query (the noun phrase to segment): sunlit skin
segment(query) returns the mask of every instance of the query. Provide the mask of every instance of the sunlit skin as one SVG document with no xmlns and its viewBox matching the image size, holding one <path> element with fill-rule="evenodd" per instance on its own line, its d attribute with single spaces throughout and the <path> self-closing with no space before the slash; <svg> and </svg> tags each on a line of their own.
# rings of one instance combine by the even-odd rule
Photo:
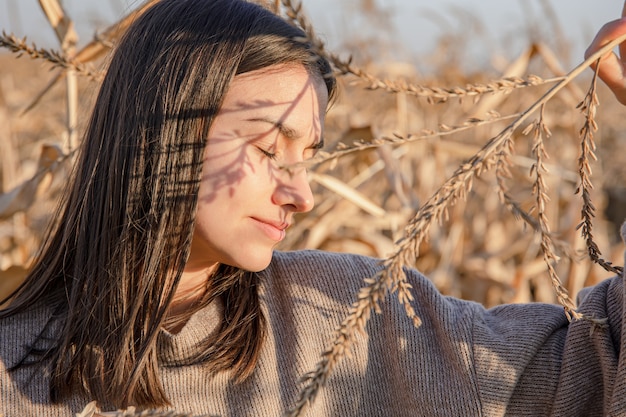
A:
<svg viewBox="0 0 626 417">
<path fill-rule="evenodd" d="M 621 43 L 618 48 L 618 54 L 612 51 L 606 54 L 601 58 L 601 62 L 598 69 L 598 75 L 607 85 L 615 95 L 619 102 L 626 105 L 626 43 Z M 626 33 L 626 3 L 625 1 L 622 12 L 622 18 L 606 23 L 597 34 L 585 53 L 585 58 L 589 57 L 603 46 Z M 595 64 L 591 66 L 595 69 Z"/>
<path fill-rule="evenodd" d="M 205 153 L 202 179 L 199 190 L 197 215 L 190 257 L 186 265 L 171 313 L 182 310 L 200 296 L 209 277 L 218 264 L 223 263 L 251 271 L 261 271 L 269 265 L 274 248 L 284 237 L 287 229 L 293 222 L 293 214 L 311 211 L 314 202 L 305 167 L 288 170 L 280 168 L 293 165 L 312 157 L 323 144 L 322 136 L 328 96 L 324 82 L 319 75 L 313 76 L 301 65 L 270 67 L 236 76 L 231 84 L 219 113 L 211 127 Z"/>
</svg>

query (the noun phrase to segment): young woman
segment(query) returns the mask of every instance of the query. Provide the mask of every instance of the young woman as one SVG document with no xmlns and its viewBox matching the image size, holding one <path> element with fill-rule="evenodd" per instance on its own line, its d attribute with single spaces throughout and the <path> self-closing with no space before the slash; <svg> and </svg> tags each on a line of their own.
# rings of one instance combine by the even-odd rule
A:
<svg viewBox="0 0 626 417">
<path fill-rule="evenodd" d="M 103 411 L 133 406 L 207 415 L 278 416 L 296 403 L 300 376 L 313 369 L 337 325 L 344 319 L 363 279 L 376 274 L 378 261 L 360 256 L 309 251 L 284 253 L 272 252 L 297 213 L 312 209 L 313 202 L 304 169 L 282 170 L 312 156 L 323 144 L 324 111 L 336 88 L 328 63 L 303 41 L 303 33 L 261 7 L 242 0 L 160 0 L 137 20 L 117 46 L 97 100 L 73 177 L 56 222 L 30 275 L 0 314 L 0 416 L 70 416 L 95 399 Z M 441 296 L 417 270 L 406 274 L 415 294 L 414 306 L 424 325 L 416 329 L 393 300 L 386 305 L 384 314 L 373 317 L 350 358 L 341 361 L 312 405 L 305 409 L 307 416 L 388 416 L 615 415 L 626 410 L 626 365 L 622 357 L 623 277 L 615 277 L 586 292 L 580 311 L 608 321 L 602 328 L 585 321 L 569 323 L 560 307 L 542 304 L 502 306 L 488 311 L 478 304 Z"/>
</svg>

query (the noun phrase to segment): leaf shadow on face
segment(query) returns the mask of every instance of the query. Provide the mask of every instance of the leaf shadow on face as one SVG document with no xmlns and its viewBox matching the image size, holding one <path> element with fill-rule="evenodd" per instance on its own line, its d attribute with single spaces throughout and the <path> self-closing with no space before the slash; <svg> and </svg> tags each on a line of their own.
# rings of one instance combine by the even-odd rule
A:
<svg viewBox="0 0 626 417">
<path fill-rule="evenodd" d="M 316 93 L 314 82 L 310 78 L 294 96 L 293 100 L 280 102 L 271 100 L 239 100 L 229 107 L 223 107 L 217 117 L 224 116 L 230 119 L 244 121 L 252 115 L 258 119 L 267 114 L 276 115 L 275 107 L 284 108 L 279 117 L 267 118 L 277 123 L 255 123 L 253 131 L 249 128 L 242 131 L 237 125 L 221 128 L 219 132 L 214 132 L 213 125 L 210 130 L 203 161 L 204 165 L 199 196 L 200 201 L 206 203 L 213 201 L 218 193 L 226 191 L 230 197 L 235 195 L 238 187 L 248 175 L 264 175 L 272 188 L 281 187 L 284 193 L 289 194 L 293 199 L 298 191 L 290 182 L 290 177 L 304 167 L 291 168 L 289 165 L 300 161 L 282 160 L 280 154 L 276 161 L 263 154 L 263 146 L 275 143 L 281 133 L 278 124 L 288 123 L 297 106 L 302 105 L 315 109 L 317 105 L 311 95 L 312 103 L 302 103 L 309 98 L 308 92 Z M 307 124 L 307 130 L 298 133 L 299 137 L 284 140 L 301 140 L 307 146 L 321 137 L 322 127 L 320 116 L 312 111 L 311 122 Z M 263 160 L 262 164 L 256 161 L 257 157 Z"/>
</svg>

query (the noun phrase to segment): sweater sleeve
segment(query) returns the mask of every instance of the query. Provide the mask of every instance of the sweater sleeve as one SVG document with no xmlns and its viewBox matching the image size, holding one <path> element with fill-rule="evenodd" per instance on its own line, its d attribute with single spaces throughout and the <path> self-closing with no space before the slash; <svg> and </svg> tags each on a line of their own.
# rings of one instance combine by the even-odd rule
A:
<svg viewBox="0 0 626 417">
<path fill-rule="evenodd" d="M 419 375 L 412 377 L 420 380 L 423 369 L 437 368 L 429 385 L 414 392 L 415 396 L 427 395 L 446 405 L 457 396 L 463 396 L 463 404 L 467 412 L 454 415 L 517 416 L 530 416 L 549 415 L 560 378 L 561 358 L 569 324 L 562 307 L 541 303 L 505 305 L 486 310 L 481 304 L 443 296 L 436 290 L 431 282 L 414 270 L 408 270 L 407 274 L 413 286 L 414 306 L 423 324 L 409 333 L 418 347 L 418 351 L 406 352 L 410 361 L 421 366 L 409 368 Z M 395 296 L 389 301 L 389 311 L 400 319 L 401 311 L 393 312 L 399 304 Z M 468 412 L 474 404 L 477 410 Z"/>
<path fill-rule="evenodd" d="M 569 322 L 561 306 L 539 303 L 502 305 L 488 310 L 478 303 L 443 296 L 427 278 L 414 269 L 407 269 L 406 273 L 414 298 L 411 303 L 423 323 L 416 328 L 407 317 L 394 292 L 381 303 L 381 314 L 373 314 L 368 322 L 364 339 L 358 340 L 354 352 L 355 359 L 345 358 L 328 381 L 327 391 L 346 390 L 360 393 L 359 402 L 368 405 L 359 411 L 377 409 L 384 415 L 417 415 L 508 416 L 588 416 L 615 415 L 626 409 L 626 381 L 626 361 L 620 355 L 622 342 L 623 277 L 613 277 L 588 290 L 580 307 L 581 312 L 591 317 L 608 319 L 602 327 L 587 320 Z M 372 277 L 379 268 L 377 260 L 351 255 L 306 251 L 278 257 L 279 265 L 288 260 L 285 272 L 277 275 L 289 276 L 300 289 L 297 296 L 317 306 L 310 294 L 327 294 L 346 308 L 336 310 L 332 320 L 335 328 L 348 313 L 347 307 L 355 300 L 364 278 Z M 346 381 L 359 387 L 345 388 Z M 300 326 L 312 326 L 303 322 Z"/>
<path fill-rule="evenodd" d="M 339 391 L 358 393 L 358 402 L 362 408 L 342 415 L 358 415 L 376 409 L 377 415 L 482 416 L 523 415 L 532 416 L 549 414 L 559 383 L 561 358 L 569 324 L 561 307 L 547 304 L 508 305 L 488 310 L 478 303 L 443 296 L 428 279 L 415 270 L 409 268 L 406 272 L 414 298 L 412 305 L 423 323 L 418 327 L 413 326 L 398 301 L 397 294 L 393 294 L 381 303 L 382 314 L 373 314 L 366 327 L 367 334 L 357 341 L 351 358 L 344 358 L 334 371 L 325 388 L 328 397 Z M 379 268 L 377 260 L 351 255 L 305 251 L 276 257 L 281 270 L 271 277 L 292 276 L 290 295 L 306 301 L 306 305 L 317 305 L 319 297 L 311 294 L 327 294 L 344 305 L 346 309 L 333 309 L 338 315 L 325 317 L 334 321 L 330 327 L 336 327 L 347 314 L 347 307 L 355 301 L 360 287 L 364 285 L 363 278 L 372 277 Z M 311 310 L 295 326 L 310 327 L 316 325 L 315 312 Z"/>
<path fill-rule="evenodd" d="M 406 272 L 412 285 L 415 298 L 414 305 L 423 322 L 422 326 L 410 333 L 420 352 L 404 352 L 410 362 L 420 365 L 415 368 L 407 368 L 418 374 L 432 366 L 432 362 L 440 362 L 430 387 L 422 387 L 412 393 L 416 396 L 430 395 L 434 398 L 443 391 L 451 403 L 460 393 L 468 398 L 463 403 L 468 407 L 475 398 L 479 410 L 472 415 L 495 416 L 552 416 L 583 417 L 624 415 L 626 408 L 626 360 L 621 354 L 624 343 L 624 276 L 618 276 L 605 280 L 587 291 L 578 309 L 586 317 L 600 320 L 582 319 L 569 322 L 561 306 L 541 303 L 503 305 L 490 309 L 474 303 L 443 296 L 436 291 L 431 283 L 416 271 L 410 270 Z M 397 300 L 391 299 L 388 312 L 401 320 Z M 448 372 L 455 363 L 456 375 Z"/>
<path fill-rule="evenodd" d="M 569 322 L 561 306 L 540 303 L 503 305 L 488 310 L 475 303 L 442 296 L 427 279 L 414 270 L 408 270 L 407 275 L 413 286 L 414 306 L 424 325 L 411 332 L 407 329 L 402 330 L 412 338 L 419 351 L 405 352 L 408 362 L 419 365 L 408 369 L 420 374 L 435 362 L 440 362 L 430 387 L 421 387 L 412 394 L 417 396 L 430 395 L 437 398 L 437 386 L 445 388 L 445 396 L 467 395 L 466 406 L 475 398 L 480 410 L 473 415 L 496 416 L 552 416 L 583 417 L 624 415 L 626 408 L 626 359 L 621 354 L 624 343 L 624 275 L 610 278 L 587 290 L 577 310 L 587 318 Z M 393 297 L 388 304 L 390 314 L 401 320 L 397 299 Z M 449 371 L 453 365 L 457 372 L 453 375 Z M 626 227 L 622 231 L 626 236 Z"/>
</svg>

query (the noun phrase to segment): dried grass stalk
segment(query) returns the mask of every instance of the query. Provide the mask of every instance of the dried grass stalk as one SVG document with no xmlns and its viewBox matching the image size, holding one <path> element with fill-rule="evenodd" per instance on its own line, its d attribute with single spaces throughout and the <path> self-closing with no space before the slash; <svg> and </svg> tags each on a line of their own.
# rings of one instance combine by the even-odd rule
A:
<svg viewBox="0 0 626 417">
<path fill-rule="evenodd" d="M 381 89 L 391 93 L 405 93 L 409 95 L 426 98 L 431 103 L 444 102 L 452 98 L 477 97 L 481 95 L 499 92 L 508 93 L 515 89 L 548 84 L 561 81 L 562 77 L 545 80 L 533 75 L 529 76 L 525 79 L 518 77 L 508 77 L 485 84 L 471 84 L 464 87 L 459 86 L 450 88 L 431 87 L 399 81 L 383 80 L 352 64 L 352 59 L 343 60 L 336 55 L 326 51 L 323 43 L 315 34 L 313 28 L 309 23 L 302 9 L 302 3 L 289 0 L 282 0 L 282 4 L 286 9 L 287 16 L 307 33 L 307 39 L 316 48 L 317 52 L 327 57 L 341 75 L 352 74 L 364 82 L 366 87 L 372 90 Z"/>
<path fill-rule="evenodd" d="M 592 159 L 597 160 L 595 153 L 596 146 L 594 140 L 594 133 L 597 129 L 597 125 L 595 121 L 596 110 L 599 103 L 596 92 L 597 73 L 594 73 L 591 85 L 584 99 L 577 107 L 585 114 L 585 122 L 580 130 L 581 146 L 581 154 L 578 162 L 579 168 L 580 184 L 576 190 L 576 193 L 581 195 L 583 202 L 581 212 L 582 221 L 578 225 L 576 230 L 580 229 L 582 237 L 585 239 L 586 246 L 591 260 L 601 266 L 606 270 L 618 274 L 622 274 L 623 268 L 613 266 L 611 262 L 603 259 L 601 252 L 593 237 L 593 219 L 595 216 L 595 207 L 591 198 L 591 191 L 593 187 L 591 180 L 592 171 L 590 161 Z M 597 61 L 598 68 L 601 61 Z"/>
<path fill-rule="evenodd" d="M 357 299 L 337 332 L 331 346 L 323 353 L 315 369 L 302 377 L 303 384 L 294 407 L 287 412 L 287 416 L 298 416 L 310 402 L 314 401 L 318 391 L 325 383 L 337 363 L 352 346 L 355 341 L 355 334 L 363 331 L 372 311 L 380 311 L 379 302 L 384 298 L 389 290 L 400 292 L 399 300 L 405 307 L 407 316 L 417 325 L 421 322 L 410 305 L 412 297 L 408 291 L 410 287 L 403 272 L 403 266 L 409 264 L 419 255 L 418 250 L 419 245 L 427 235 L 432 222 L 440 222 L 445 219 L 448 209 L 471 190 L 473 179 L 496 165 L 498 157 L 506 154 L 513 132 L 522 125 L 529 116 L 542 108 L 551 98 L 600 57 L 625 40 L 626 33 L 606 45 L 571 71 L 499 134 L 491 139 L 468 161 L 460 166 L 454 173 L 417 212 L 405 228 L 405 237 L 396 243 L 396 251 L 383 261 L 384 269 L 375 276 L 366 280 L 366 285 L 359 292 Z M 536 181 L 536 190 L 542 246 L 549 273 L 559 301 L 564 307 L 569 318 L 585 318 L 597 324 L 602 324 L 605 319 L 588 318 L 575 311 L 574 306 L 554 270 L 553 263 L 557 258 L 554 254 L 544 209 L 546 194 L 541 174 Z M 538 159 L 537 169 L 545 169 L 542 159 L 544 152 L 540 145 L 535 152 Z M 290 0 L 283 0 L 283 4 L 290 3 Z"/>
<path fill-rule="evenodd" d="M 533 143 L 532 152 L 536 159 L 535 163 L 531 168 L 531 176 L 535 177 L 533 188 L 533 193 L 536 198 L 536 206 L 539 229 L 538 231 L 541 238 L 540 244 L 544 261 L 547 267 L 547 271 L 559 302 L 564 308 L 568 318 L 582 318 L 582 315 L 576 311 L 575 305 L 571 299 L 567 291 L 563 286 L 555 270 L 554 265 L 558 262 L 559 258 L 554 252 L 554 247 L 550 233 L 550 229 L 546 212 L 547 203 L 549 199 L 548 190 L 544 176 L 547 172 L 544 162 L 548 157 L 543 138 L 550 138 L 551 132 L 544 122 L 544 113 L 545 105 L 542 105 L 539 118 L 535 123 L 531 124 L 525 129 L 524 134 L 533 133 Z"/>
<path fill-rule="evenodd" d="M 502 116 L 492 111 L 487 119 L 471 118 L 466 120 L 462 125 L 456 126 L 440 125 L 438 130 L 423 129 L 420 133 L 404 135 L 396 134 L 392 137 L 388 136 L 384 136 L 376 138 L 368 142 L 360 141 L 355 142 L 350 145 L 340 142 L 334 150 L 330 151 L 321 151 L 317 153 L 315 157 L 291 167 L 283 167 L 287 169 L 292 169 L 297 166 L 304 166 L 309 167 L 331 161 L 335 161 L 350 154 L 367 150 L 379 148 L 389 145 L 396 146 L 420 141 L 445 137 L 450 136 L 482 126 L 517 118 L 522 114 L 517 114 Z"/>
<path fill-rule="evenodd" d="M 12 34 L 7 34 L 4 30 L 0 36 L 0 47 L 8 49 L 19 57 L 25 54 L 34 59 L 42 59 L 50 62 L 53 66 L 61 68 L 65 70 L 72 70 L 79 74 L 87 77 L 96 81 L 101 81 L 103 73 L 90 69 L 81 63 L 69 58 L 63 53 L 56 51 L 43 48 L 38 48 L 34 45 L 26 45 L 26 38 L 20 39 Z"/>
</svg>

